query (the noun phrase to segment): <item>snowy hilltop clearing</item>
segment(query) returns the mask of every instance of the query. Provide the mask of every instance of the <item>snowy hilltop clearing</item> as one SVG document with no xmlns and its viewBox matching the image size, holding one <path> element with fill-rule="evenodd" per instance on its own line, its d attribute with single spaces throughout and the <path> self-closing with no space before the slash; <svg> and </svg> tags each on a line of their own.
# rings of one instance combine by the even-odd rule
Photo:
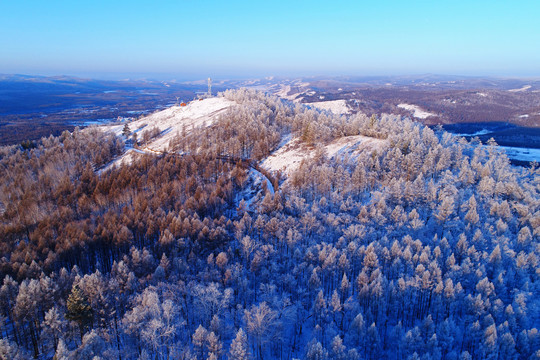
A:
<svg viewBox="0 0 540 360">
<path fill-rule="evenodd" d="M 333 158 L 346 156 L 353 157 L 364 151 L 370 152 L 384 147 L 388 143 L 384 140 L 360 135 L 358 135 L 339 138 L 326 145 L 319 147 L 308 146 L 306 143 L 302 142 L 300 138 L 293 138 L 289 135 L 281 146 L 267 158 L 263 161 L 262 166 L 268 170 L 273 171 L 281 171 L 283 175 L 287 176 L 296 171 L 302 162 L 312 158 L 321 153 L 332 159 Z"/>
<path fill-rule="evenodd" d="M 318 102 L 306 103 L 305 105 L 314 107 L 321 110 L 326 110 L 338 115 L 343 114 L 350 114 L 351 111 L 346 102 L 346 100 L 331 100 L 327 101 L 322 101 Z"/>
<path fill-rule="evenodd" d="M 234 105 L 238 105 L 235 101 L 222 97 L 217 97 L 200 100 L 195 100 L 183 106 L 177 105 L 141 118 L 127 124 L 132 135 L 135 134 L 141 140 L 146 136 L 150 138 L 137 148 L 127 147 L 126 152 L 105 167 L 105 171 L 121 164 L 131 164 L 138 155 L 145 154 L 160 154 L 171 149 L 171 142 L 180 135 L 184 136 L 188 135 L 195 129 L 202 129 L 214 125 L 222 115 Z M 308 146 L 297 137 L 294 137 L 290 134 L 283 139 L 282 145 L 272 153 L 262 164 L 263 168 L 272 171 L 281 171 L 286 175 L 297 169 L 301 162 L 312 157 L 316 152 L 312 146 Z M 337 139 L 323 146 L 324 153 L 331 158 L 335 156 L 347 154 L 351 156 L 362 151 L 370 151 L 385 144 L 382 140 L 361 135 L 357 135 Z M 313 108 L 319 111 L 329 111 L 334 115 L 346 114 L 350 112 L 345 100 L 336 100 L 334 101 L 324 101 L 306 104 L 307 108 Z M 100 126 L 99 129 L 119 136 L 123 135 L 125 124 Z M 148 135 L 144 135 L 146 131 Z"/>
<path fill-rule="evenodd" d="M 195 100 L 183 106 L 176 105 L 129 123 L 128 125 L 130 130 L 133 134 L 137 134 L 138 138 L 142 139 L 144 132 L 153 133 L 143 147 L 136 149 L 130 148 L 119 158 L 114 161 L 111 165 L 117 165 L 121 163 L 131 163 L 136 155 L 134 154 L 149 152 L 160 153 L 167 150 L 171 140 L 178 136 L 182 133 L 187 134 L 191 132 L 196 128 L 203 128 L 212 125 L 228 109 L 236 103 L 223 97 L 216 97 L 200 100 Z M 101 126 L 101 130 L 113 133 L 118 136 L 122 135 L 123 131 L 125 125 Z"/>
<path fill-rule="evenodd" d="M 413 117 L 420 119 L 425 119 L 431 116 L 436 116 L 436 114 L 423 110 L 423 109 L 416 105 L 402 103 L 397 105 L 400 108 L 402 108 L 411 112 Z"/>
</svg>

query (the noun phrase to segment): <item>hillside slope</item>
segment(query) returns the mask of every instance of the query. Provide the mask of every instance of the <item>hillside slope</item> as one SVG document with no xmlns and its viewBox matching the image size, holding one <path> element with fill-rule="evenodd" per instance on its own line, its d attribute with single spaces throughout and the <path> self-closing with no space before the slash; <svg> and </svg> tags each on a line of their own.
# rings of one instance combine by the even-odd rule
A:
<svg viewBox="0 0 540 360">
<path fill-rule="evenodd" d="M 132 162 L 134 157 L 141 153 L 153 153 L 158 154 L 168 150 L 172 141 L 181 134 L 185 135 L 190 133 L 195 129 L 204 128 L 210 126 L 214 123 L 235 103 L 222 97 L 216 97 L 201 100 L 197 100 L 190 102 L 185 106 L 173 106 L 128 123 L 129 128 L 131 133 L 136 135 L 144 144 L 140 147 L 136 149 L 128 148 L 124 155 L 110 164 L 109 167 Z M 98 128 L 104 131 L 111 132 L 118 136 L 122 135 L 125 124 L 112 126 L 106 125 Z"/>
</svg>

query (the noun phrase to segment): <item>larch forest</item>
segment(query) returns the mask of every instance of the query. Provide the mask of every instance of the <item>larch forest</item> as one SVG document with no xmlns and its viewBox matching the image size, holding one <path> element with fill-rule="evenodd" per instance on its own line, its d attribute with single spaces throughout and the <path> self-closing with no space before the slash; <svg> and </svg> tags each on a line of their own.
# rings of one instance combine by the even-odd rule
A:
<svg viewBox="0 0 540 360">
<path fill-rule="evenodd" d="M 123 153 L 130 139 L 91 127 L 21 145 L 0 147 L 0 359 L 172 359 L 291 359 L 462 359 L 540 359 L 540 242 L 540 172 L 535 163 L 528 167 L 513 166 L 494 142 L 469 141 L 397 116 L 333 115 L 251 90 L 240 89 L 219 94 L 237 103 L 213 124 L 177 136 L 163 155 L 141 154 L 135 161 L 103 171 L 104 166 Z M 273 172 L 279 190 L 274 192 L 264 181 L 254 185 L 253 170 L 244 163 L 224 160 L 224 156 L 260 162 L 273 153 L 287 137 L 297 138 L 313 151 L 290 175 Z M 381 140 L 379 148 L 329 158 L 323 145 L 354 134 Z M 150 130 L 140 141 L 159 135 Z"/>
</svg>

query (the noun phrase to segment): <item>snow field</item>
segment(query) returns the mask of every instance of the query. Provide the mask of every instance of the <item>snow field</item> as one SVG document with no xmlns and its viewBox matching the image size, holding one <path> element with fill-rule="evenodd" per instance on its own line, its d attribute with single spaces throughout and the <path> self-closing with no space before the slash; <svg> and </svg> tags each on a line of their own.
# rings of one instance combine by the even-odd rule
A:
<svg viewBox="0 0 540 360">
<path fill-rule="evenodd" d="M 425 119 L 431 116 L 436 116 L 436 114 L 431 113 L 424 110 L 419 107 L 420 106 L 408 104 L 403 103 L 397 105 L 398 107 L 412 112 L 413 113 L 413 117 L 421 119 Z"/>
<path fill-rule="evenodd" d="M 531 85 L 525 85 L 521 88 L 508 90 L 510 92 L 522 92 L 526 91 L 532 87 Z"/>
<path fill-rule="evenodd" d="M 311 106 L 316 108 L 320 110 L 326 110 L 338 115 L 346 114 L 350 114 L 350 110 L 346 103 L 346 100 L 333 100 L 331 101 L 327 101 L 315 102 L 306 104 L 307 106 Z"/>
</svg>

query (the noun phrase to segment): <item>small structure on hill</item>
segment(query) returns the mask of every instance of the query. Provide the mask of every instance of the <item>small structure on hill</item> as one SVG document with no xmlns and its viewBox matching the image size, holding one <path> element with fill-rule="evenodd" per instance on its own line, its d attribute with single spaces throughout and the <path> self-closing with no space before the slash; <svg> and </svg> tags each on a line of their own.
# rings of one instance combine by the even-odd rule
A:
<svg viewBox="0 0 540 360">
<path fill-rule="evenodd" d="M 212 89 L 211 91 L 212 85 L 212 79 L 210 78 L 207 79 L 208 83 L 208 88 L 207 92 L 196 92 L 197 99 L 201 100 L 212 97 Z"/>
</svg>

